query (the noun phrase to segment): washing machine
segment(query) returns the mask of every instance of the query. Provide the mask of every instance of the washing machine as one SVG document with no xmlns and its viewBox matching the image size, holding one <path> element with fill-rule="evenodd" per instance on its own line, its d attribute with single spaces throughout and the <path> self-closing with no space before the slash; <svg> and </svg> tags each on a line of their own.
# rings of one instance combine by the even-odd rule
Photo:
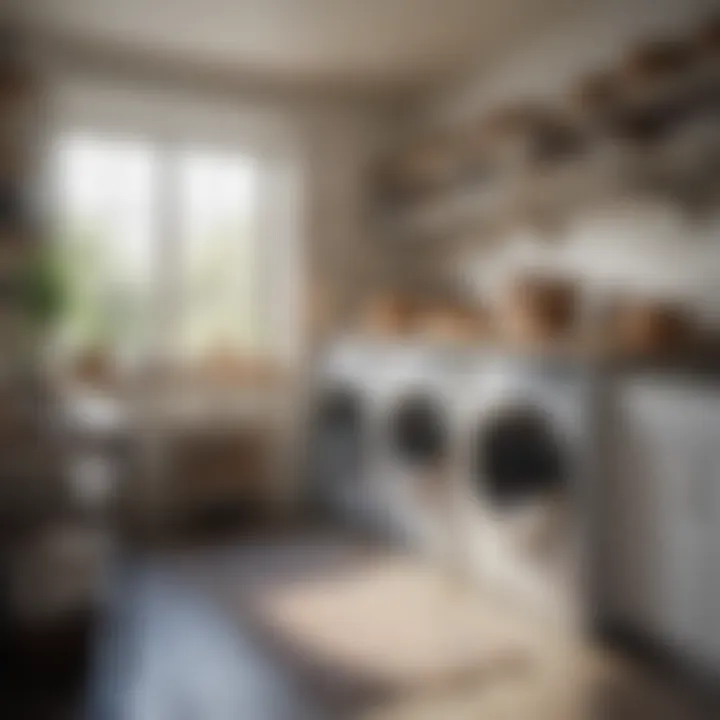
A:
<svg viewBox="0 0 720 720">
<path fill-rule="evenodd" d="M 583 574 L 587 564 L 589 513 L 588 501 L 596 450 L 595 382 L 588 368 L 567 360 L 497 355 L 470 354 L 456 377 L 456 393 L 458 471 L 454 476 L 455 548 L 456 563 L 472 580 L 504 595 L 511 601 L 574 626 L 584 622 L 586 584 Z"/>
<path fill-rule="evenodd" d="M 342 339 L 326 347 L 315 361 L 308 401 L 309 464 L 308 493 L 309 504 L 315 513 L 339 523 L 363 528 L 373 516 L 368 480 L 372 450 L 371 434 L 372 396 L 377 384 L 378 348 L 369 343 L 354 339 Z"/>
<path fill-rule="evenodd" d="M 409 549 L 434 556 L 443 555 L 447 548 L 448 526 L 451 521 L 451 480 L 455 457 L 452 403 L 455 390 L 453 357 L 439 348 L 421 344 L 398 345 L 386 348 L 385 359 L 372 400 L 372 465 L 369 476 L 379 524 L 387 535 Z"/>
</svg>

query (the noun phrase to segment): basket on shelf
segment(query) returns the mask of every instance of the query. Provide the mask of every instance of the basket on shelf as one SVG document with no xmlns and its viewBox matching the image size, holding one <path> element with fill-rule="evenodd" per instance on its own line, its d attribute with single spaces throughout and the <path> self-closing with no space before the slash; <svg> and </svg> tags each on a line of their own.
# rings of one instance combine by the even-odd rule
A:
<svg viewBox="0 0 720 720">
<path fill-rule="evenodd" d="M 529 344 L 553 343 L 568 340 L 576 330 L 578 298 L 578 291 L 576 285 L 568 280 L 526 275 L 512 282 L 506 289 L 498 305 L 496 314 L 497 330 L 502 338 L 512 343 Z"/>
<path fill-rule="evenodd" d="M 665 300 L 641 298 L 618 299 L 607 308 L 601 331 L 606 349 L 615 354 L 635 356 L 655 356 L 681 352 L 693 348 L 698 340 L 698 334 L 687 311 L 679 304 Z"/>
</svg>

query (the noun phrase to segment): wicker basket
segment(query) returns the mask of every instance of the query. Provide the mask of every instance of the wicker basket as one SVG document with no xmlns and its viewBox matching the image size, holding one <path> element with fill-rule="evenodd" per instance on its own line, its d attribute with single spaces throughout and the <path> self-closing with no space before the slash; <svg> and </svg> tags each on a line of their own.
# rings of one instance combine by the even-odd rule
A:
<svg viewBox="0 0 720 720">
<path fill-rule="evenodd" d="M 607 312 L 603 334 L 610 351 L 624 355 L 664 355 L 689 349 L 694 343 L 696 332 L 687 311 L 679 305 L 668 301 L 641 299 L 626 299 L 615 303 Z"/>
<path fill-rule="evenodd" d="M 511 284 L 504 295 L 498 309 L 498 330 L 505 339 L 525 343 L 550 343 L 569 339 L 576 329 L 577 289 L 574 284 L 568 281 L 535 277 L 524 277 Z"/>
</svg>

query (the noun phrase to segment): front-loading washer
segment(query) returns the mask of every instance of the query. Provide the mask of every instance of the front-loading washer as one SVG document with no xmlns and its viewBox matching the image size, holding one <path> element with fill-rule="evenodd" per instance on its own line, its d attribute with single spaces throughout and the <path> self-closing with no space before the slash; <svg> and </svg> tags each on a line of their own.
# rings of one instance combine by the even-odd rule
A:
<svg viewBox="0 0 720 720">
<path fill-rule="evenodd" d="M 583 571 L 587 560 L 588 493 L 595 452 L 595 418 L 592 374 L 578 363 L 552 358 L 476 354 L 469 356 L 458 381 L 456 407 L 458 414 L 458 468 L 454 506 L 457 519 L 455 541 L 456 558 L 472 579 L 506 595 L 519 603 L 575 625 L 581 621 L 585 604 Z"/>
<path fill-rule="evenodd" d="M 382 526 L 390 536 L 410 548 L 426 554 L 438 555 L 446 549 L 447 543 L 453 469 L 455 460 L 452 402 L 455 387 L 454 365 L 451 357 L 440 348 L 423 344 L 387 346 L 386 361 L 373 397 L 373 460 L 370 481 Z"/>
<path fill-rule="evenodd" d="M 315 360 L 307 406 L 309 445 L 309 476 L 307 486 L 309 503 L 315 512 L 340 524 L 365 528 L 373 519 L 374 508 L 370 495 L 369 474 L 373 452 L 371 422 L 373 406 L 372 397 L 378 381 L 377 369 L 383 365 L 377 359 L 378 348 L 370 343 L 358 339 L 349 338 L 335 341 L 323 350 Z"/>
</svg>

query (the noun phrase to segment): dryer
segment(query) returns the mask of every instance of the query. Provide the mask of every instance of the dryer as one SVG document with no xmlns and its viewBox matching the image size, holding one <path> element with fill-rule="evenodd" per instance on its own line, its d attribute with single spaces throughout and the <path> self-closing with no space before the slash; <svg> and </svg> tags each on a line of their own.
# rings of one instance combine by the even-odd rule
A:
<svg viewBox="0 0 720 720">
<path fill-rule="evenodd" d="M 454 544 L 460 566 L 476 581 L 503 593 L 515 601 L 574 624 L 582 620 L 584 581 L 582 575 L 587 544 L 584 535 L 588 515 L 587 496 L 595 449 L 595 424 L 592 374 L 579 364 L 558 359 L 472 354 L 457 377 L 456 410 L 458 414 L 458 472 L 455 476 L 454 505 L 457 520 Z"/>
</svg>

